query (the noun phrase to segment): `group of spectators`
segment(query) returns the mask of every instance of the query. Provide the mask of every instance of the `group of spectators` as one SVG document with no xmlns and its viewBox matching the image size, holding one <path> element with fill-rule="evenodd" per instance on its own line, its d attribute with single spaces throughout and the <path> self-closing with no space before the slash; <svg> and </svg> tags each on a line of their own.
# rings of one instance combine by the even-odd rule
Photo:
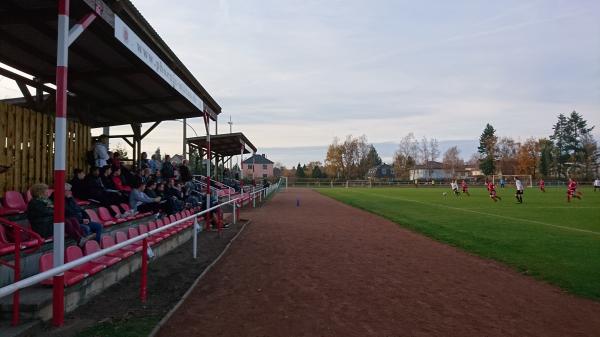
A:
<svg viewBox="0 0 600 337">
<path fill-rule="evenodd" d="M 195 207 L 205 202 L 205 195 L 194 181 L 186 159 L 181 165 L 176 166 L 172 164 L 170 156 L 166 155 L 163 161 L 155 155 L 150 160 L 145 152 L 141 154 L 141 158 L 137 169 L 131 169 L 122 164 L 119 152 L 110 153 L 102 138 L 93 146 L 93 164 L 87 173 L 80 169 L 74 169 L 72 177 L 65 187 L 65 234 L 83 246 L 86 236 L 95 233 L 95 239 L 100 242 L 102 231 L 102 225 L 91 221 L 85 211 L 77 203 L 75 199 L 92 201 L 106 207 L 127 202 L 132 212 L 147 212 L 173 214 L 186 208 Z M 37 184 L 31 187 L 32 199 L 28 205 L 27 215 L 32 229 L 46 239 L 53 234 L 53 207 L 52 196 L 47 196 L 48 186 L 44 184 Z M 211 204 L 217 202 L 216 195 L 212 194 Z"/>
</svg>

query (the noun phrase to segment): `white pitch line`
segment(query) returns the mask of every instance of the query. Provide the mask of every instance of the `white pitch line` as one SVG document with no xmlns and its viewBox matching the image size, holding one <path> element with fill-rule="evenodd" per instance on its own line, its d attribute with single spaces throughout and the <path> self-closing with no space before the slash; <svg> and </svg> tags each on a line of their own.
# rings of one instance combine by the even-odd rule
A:
<svg viewBox="0 0 600 337">
<path fill-rule="evenodd" d="M 381 197 L 400 200 L 428 205 L 438 206 L 441 207 L 456 210 L 484 215 L 492 216 L 505 219 L 519 221 L 528 222 L 540 225 L 557 228 L 565 230 L 586 233 L 600 236 L 600 232 L 593 231 L 552 224 L 534 220 L 516 218 L 512 217 L 506 216 L 490 213 L 475 211 L 473 210 L 454 207 L 440 204 L 429 203 L 416 200 L 402 198 L 382 195 L 378 195 Z"/>
</svg>

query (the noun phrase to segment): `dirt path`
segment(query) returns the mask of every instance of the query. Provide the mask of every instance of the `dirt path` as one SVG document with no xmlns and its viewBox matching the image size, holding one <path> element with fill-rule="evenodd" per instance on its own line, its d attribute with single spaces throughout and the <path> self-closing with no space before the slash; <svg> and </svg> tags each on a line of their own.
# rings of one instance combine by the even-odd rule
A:
<svg viewBox="0 0 600 337">
<path fill-rule="evenodd" d="M 224 258 L 205 278 L 158 334 L 163 337 L 184 336 L 519 336 L 600 336 L 600 304 L 568 295 L 553 287 L 524 276 L 496 263 L 484 260 L 403 229 L 390 221 L 350 207 L 306 189 L 291 189 L 278 195 L 265 206 L 248 215 L 253 221 Z M 296 198 L 300 199 L 301 206 L 296 208 Z"/>
</svg>

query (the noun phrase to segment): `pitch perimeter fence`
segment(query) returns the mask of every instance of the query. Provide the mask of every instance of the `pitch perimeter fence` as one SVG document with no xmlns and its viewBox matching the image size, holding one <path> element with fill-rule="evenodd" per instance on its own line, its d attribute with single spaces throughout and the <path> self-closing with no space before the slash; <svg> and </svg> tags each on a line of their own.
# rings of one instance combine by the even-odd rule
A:
<svg viewBox="0 0 600 337">
<path fill-rule="evenodd" d="M 272 193 L 280 190 L 280 181 L 268 187 L 255 190 L 248 193 L 248 197 L 241 196 L 218 204 L 205 210 L 199 211 L 191 215 L 143 234 L 136 236 L 125 241 L 103 249 L 62 265 L 34 275 L 0 288 L 0 298 L 7 296 L 12 295 L 14 300 L 18 301 L 18 294 L 20 290 L 37 284 L 47 279 L 53 278 L 55 283 L 64 286 L 63 275 L 67 271 L 131 245 L 142 241 L 142 274 L 140 288 L 140 300 L 145 303 L 147 296 L 147 271 L 149 238 L 193 220 L 193 225 L 188 229 L 193 231 L 192 240 L 193 238 L 192 258 L 197 259 L 197 237 L 200 232 L 200 228 L 198 219 L 207 216 L 213 211 L 229 205 L 233 206 L 233 223 L 236 223 L 238 216 L 236 210 L 242 207 L 244 201 L 251 200 L 253 207 L 256 207 L 257 198 L 259 202 L 267 199 Z M 62 325 L 64 321 L 64 297 L 57 298 L 53 292 L 53 321 L 54 325 Z M 19 302 L 13 302 L 14 318 L 11 325 L 17 325 L 19 321 L 18 316 L 19 306 Z"/>
<path fill-rule="evenodd" d="M 289 187 L 318 188 L 387 188 L 395 187 L 404 188 L 410 187 L 427 188 L 449 188 L 451 180 L 435 180 L 433 184 L 431 181 L 418 181 L 416 184 L 414 181 L 398 180 L 336 180 L 314 179 L 289 179 L 288 182 Z M 560 187 L 566 187 L 567 182 L 560 180 L 549 180 L 545 182 L 545 188 Z M 469 187 L 485 187 L 485 180 L 479 181 L 468 181 Z M 581 186 L 592 186 L 593 182 L 584 181 L 577 183 Z M 534 180 L 533 185 L 528 187 L 536 188 L 538 186 Z M 507 182 L 505 186 L 510 186 L 511 182 Z M 458 181 L 460 186 L 460 178 Z M 498 183 L 495 184 L 500 187 Z"/>
</svg>

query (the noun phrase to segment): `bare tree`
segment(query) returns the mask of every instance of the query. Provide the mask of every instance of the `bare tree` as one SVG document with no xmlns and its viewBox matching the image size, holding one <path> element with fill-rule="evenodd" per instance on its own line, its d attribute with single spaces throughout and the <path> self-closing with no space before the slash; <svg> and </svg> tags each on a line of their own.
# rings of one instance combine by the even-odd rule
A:
<svg viewBox="0 0 600 337">
<path fill-rule="evenodd" d="M 507 137 L 501 137 L 497 144 L 497 152 L 498 154 L 497 167 L 500 173 L 508 175 L 513 175 L 517 173 L 517 154 L 519 150 L 521 143 L 515 142 L 513 138 Z"/>
<path fill-rule="evenodd" d="M 452 174 L 453 178 L 455 175 L 457 170 L 464 168 L 464 160 L 459 157 L 460 152 L 457 146 L 453 146 L 447 150 L 444 154 L 443 159 L 443 166 L 446 171 Z"/>
<path fill-rule="evenodd" d="M 420 160 L 424 166 L 427 173 L 427 178 L 430 178 L 431 174 L 431 167 L 430 163 L 431 151 L 428 139 L 424 136 L 421 141 L 419 149 L 420 153 Z"/>
<path fill-rule="evenodd" d="M 398 178 L 404 179 L 408 179 L 410 170 L 414 168 L 418 156 L 419 148 L 418 142 L 415 137 L 413 133 L 409 133 L 409 134 L 403 137 L 400 141 L 398 149 L 395 153 L 394 158 L 394 169 Z"/>
<path fill-rule="evenodd" d="M 440 155 L 439 144 L 436 138 L 431 138 L 430 141 L 429 145 L 430 159 L 432 161 L 437 161 L 437 160 Z"/>
</svg>

